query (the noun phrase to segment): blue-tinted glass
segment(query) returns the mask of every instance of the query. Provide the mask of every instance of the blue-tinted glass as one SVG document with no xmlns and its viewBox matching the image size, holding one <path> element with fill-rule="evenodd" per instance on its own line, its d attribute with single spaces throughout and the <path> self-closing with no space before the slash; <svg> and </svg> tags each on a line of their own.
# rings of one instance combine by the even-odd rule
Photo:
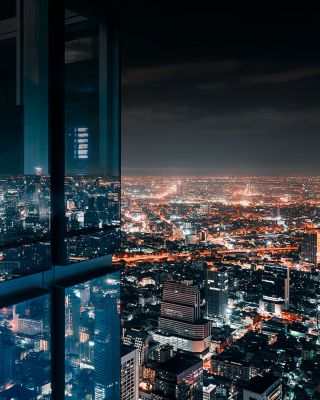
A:
<svg viewBox="0 0 320 400">
<path fill-rule="evenodd" d="M 116 272 L 97 279 L 92 280 L 66 289 L 65 302 L 65 350 L 66 362 L 65 371 L 66 377 L 65 398 L 79 400 L 85 399 L 106 400 L 114 400 L 119 398 L 120 350 L 120 325 L 119 310 L 120 274 Z"/>
<path fill-rule="evenodd" d="M 46 236 L 49 232 L 49 215 L 50 199 L 49 180 L 47 176 L 38 175 L 27 175 L 0 177 L 0 188 L 2 195 L 0 193 L 0 210 L 2 217 L 0 220 L 0 245 L 4 245 L 9 242 L 26 241 L 37 237 Z"/>
<path fill-rule="evenodd" d="M 107 34 L 105 24 L 66 9 L 65 18 L 65 78 L 66 82 L 65 91 L 66 100 L 65 113 L 65 158 L 66 174 L 65 185 L 66 227 L 67 231 L 73 231 L 85 228 L 100 228 L 111 225 L 119 225 L 119 207 L 120 189 L 118 172 L 114 167 L 118 152 L 115 147 L 114 130 L 109 122 L 108 106 L 107 69 Z"/>
<path fill-rule="evenodd" d="M 49 295 L 45 295 L 32 300 L 20 303 L 0 310 L 0 399 L 31 400 L 47 400 L 51 399 L 51 384 L 50 337 L 50 300 Z"/>
<path fill-rule="evenodd" d="M 74 236 L 70 236 L 65 239 L 65 262 L 68 264 L 91 259 L 104 256 L 112 253 L 119 248 L 120 242 L 120 228 L 114 228 L 106 231 L 102 230 Z"/>
<path fill-rule="evenodd" d="M 68 231 L 73 231 L 85 228 L 102 228 L 107 225 L 119 225 L 119 209 L 120 187 L 119 181 L 115 178 L 103 176 L 88 176 L 78 175 L 76 176 L 70 176 L 66 177 L 65 185 L 66 205 L 66 223 Z"/>
<path fill-rule="evenodd" d="M 46 1 L 35 0 L 31 2 L 20 2 L 20 12 L 16 14 L 16 7 L 4 6 L 4 13 L 0 19 L 0 175 L 0 245 L 47 236 L 49 230 L 49 219 L 50 197 L 48 169 L 48 151 L 47 50 L 46 17 L 47 8 Z"/>
<path fill-rule="evenodd" d="M 0 282 L 6 280 L 23 276 L 29 274 L 43 271 L 50 268 L 50 246 L 49 242 L 35 242 L 9 248 L 3 248 L 0 252 Z"/>
</svg>

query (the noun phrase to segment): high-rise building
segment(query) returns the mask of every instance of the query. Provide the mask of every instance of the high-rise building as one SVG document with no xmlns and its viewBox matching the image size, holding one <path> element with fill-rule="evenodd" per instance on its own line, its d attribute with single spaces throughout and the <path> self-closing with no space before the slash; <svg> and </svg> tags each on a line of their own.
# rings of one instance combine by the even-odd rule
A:
<svg viewBox="0 0 320 400">
<path fill-rule="evenodd" d="M 16 354 L 17 348 L 14 341 L 14 336 L 12 332 L 8 329 L 0 326 L 0 386 L 4 385 L 9 382 L 15 381 L 15 368 Z"/>
<path fill-rule="evenodd" d="M 228 306 L 228 271 L 223 267 L 218 268 L 208 268 L 207 271 L 206 294 L 206 316 L 208 319 L 219 318 L 225 318 Z"/>
<path fill-rule="evenodd" d="M 164 282 L 162 301 L 161 304 L 161 317 L 184 321 L 193 323 L 200 319 L 201 314 L 200 303 L 200 290 L 198 286 L 193 284 L 191 281 L 185 281 L 180 283 L 174 282 Z"/>
<path fill-rule="evenodd" d="M 243 389 L 243 400 L 282 400 L 282 384 L 281 379 L 270 374 L 263 376 L 258 376 L 251 379 L 248 386 Z"/>
<path fill-rule="evenodd" d="M 115 303 L 112 298 L 108 297 L 99 301 L 95 308 L 95 322 L 94 345 L 95 349 L 94 360 L 94 388 L 95 400 L 115 399 L 119 390 L 119 382 L 115 382 L 114 377 L 114 371 L 120 368 L 119 351 L 119 336 L 120 332 L 118 311 Z"/>
<path fill-rule="evenodd" d="M 128 329 L 124 331 L 122 340 L 124 345 L 132 347 L 137 349 L 138 353 L 138 365 L 141 366 L 145 364 L 148 360 L 149 346 L 150 339 L 148 333 L 142 330 L 134 329 Z"/>
<path fill-rule="evenodd" d="M 312 263 L 320 263 L 320 232 L 314 232 L 310 233 L 306 233 L 302 235 L 301 248 L 301 250 L 300 257 L 302 261 Z"/>
<path fill-rule="evenodd" d="M 201 318 L 200 297 L 200 288 L 191 281 L 185 281 L 180 283 L 176 282 L 164 282 L 163 293 L 161 308 L 161 312 L 158 323 L 159 330 L 153 333 L 153 339 L 163 344 L 169 344 L 176 350 L 178 349 L 201 354 L 209 347 L 211 328 L 210 322 Z"/>
<path fill-rule="evenodd" d="M 259 307 L 261 311 L 265 311 L 280 315 L 282 311 L 289 308 L 290 294 L 290 271 L 288 267 L 276 266 L 278 265 L 270 266 L 266 265 L 263 272 L 262 281 L 262 298 L 259 303 Z"/>
<path fill-rule="evenodd" d="M 151 399 L 156 400 L 169 400 L 173 399 L 182 400 L 186 399 L 197 400 L 202 400 L 203 396 L 202 390 L 203 378 L 203 362 L 199 358 L 185 354 L 179 354 L 155 368 L 155 377 L 154 388 Z"/>
<path fill-rule="evenodd" d="M 203 400 L 216 400 L 216 385 L 212 384 L 207 385 L 209 386 L 203 386 Z"/>
<path fill-rule="evenodd" d="M 153 360 L 162 363 L 167 361 L 174 356 L 174 354 L 173 347 L 167 344 L 161 345 L 162 344 L 157 344 L 157 345 L 151 348 L 149 353 L 149 357 Z"/>
<path fill-rule="evenodd" d="M 121 400 L 138 400 L 139 393 L 139 389 L 138 362 L 138 350 L 127 346 L 122 346 L 121 351 Z"/>
<path fill-rule="evenodd" d="M 70 296 L 71 308 L 72 331 L 73 337 L 75 340 L 79 340 L 80 330 L 80 308 L 81 302 L 80 297 L 79 297 L 73 293 L 73 294 L 74 295 Z"/>
</svg>

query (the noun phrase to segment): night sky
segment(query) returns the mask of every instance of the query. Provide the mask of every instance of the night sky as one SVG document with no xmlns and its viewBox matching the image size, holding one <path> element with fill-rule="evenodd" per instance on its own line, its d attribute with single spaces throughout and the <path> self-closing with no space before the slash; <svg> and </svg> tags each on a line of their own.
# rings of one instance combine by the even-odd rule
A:
<svg viewBox="0 0 320 400">
<path fill-rule="evenodd" d="M 131 1 L 123 1 L 122 42 L 123 75 L 122 110 L 122 173 L 133 175 L 208 175 L 231 174 L 288 175 L 320 175 L 320 47 L 319 15 L 306 14 L 248 15 L 243 12 L 230 14 L 220 12 L 210 13 L 204 5 L 209 2 L 195 2 L 193 8 L 182 6 L 183 2 L 169 2 Z"/>
</svg>

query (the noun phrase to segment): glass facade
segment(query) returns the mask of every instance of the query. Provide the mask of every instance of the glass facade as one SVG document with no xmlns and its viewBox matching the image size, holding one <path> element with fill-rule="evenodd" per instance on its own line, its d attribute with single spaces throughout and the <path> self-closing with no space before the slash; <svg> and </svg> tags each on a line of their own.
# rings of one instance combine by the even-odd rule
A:
<svg viewBox="0 0 320 400">
<path fill-rule="evenodd" d="M 0 14 L 0 137 L 1 144 L 0 149 L 0 246 L 13 243 L 27 241 L 47 237 L 50 231 L 50 191 L 48 145 L 48 111 L 47 36 L 44 27 L 47 22 L 47 7 L 45 3 L 34 0 L 29 2 L 27 11 L 24 6 L 24 2 L 12 1 L 13 6 L 4 6 L 4 12 Z"/>
<path fill-rule="evenodd" d="M 72 236 L 67 236 L 65 246 L 66 254 L 66 260 L 69 264 L 101 257 L 114 252 L 114 250 L 120 246 L 120 232 L 119 228 L 114 228 L 107 231 L 102 230 L 84 234 L 80 234 Z"/>
<path fill-rule="evenodd" d="M 120 367 L 120 351 L 119 346 L 120 334 L 119 305 L 120 299 L 119 286 L 120 276 L 118 272 L 70 287 L 65 290 L 65 351 L 66 365 L 65 369 L 66 383 L 66 398 L 79 399 L 112 400 L 119 398 L 119 378 L 118 371 Z"/>
<path fill-rule="evenodd" d="M 119 131 L 119 92 L 117 15 L 114 6 L 98 0 L 65 1 L 47 0 L 13 0 L 0 5 L 0 296 L 0 399 L 30 400 L 90 399 L 119 399 L 120 362 L 119 275 L 112 266 L 111 255 L 119 245 L 120 230 Z"/>
<path fill-rule="evenodd" d="M 109 114 L 114 112 L 115 103 L 110 107 L 108 103 L 108 40 L 106 23 L 90 16 L 77 13 L 77 10 L 65 9 L 65 16 L 65 138 L 65 190 L 66 224 L 67 231 L 74 231 L 86 228 L 101 228 L 112 225 L 119 225 L 119 171 L 115 164 L 115 152 L 111 150 L 115 144 L 113 130 L 108 118 Z"/>
</svg>

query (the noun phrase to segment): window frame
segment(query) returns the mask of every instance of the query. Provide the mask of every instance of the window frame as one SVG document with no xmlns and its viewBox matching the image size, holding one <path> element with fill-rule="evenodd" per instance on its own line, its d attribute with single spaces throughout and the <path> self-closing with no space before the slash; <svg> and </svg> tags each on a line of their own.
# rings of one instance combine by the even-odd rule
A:
<svg viewBox="0 0 320 400">
<path fill-rule="evenodd" d="M 65 162 L 64 157 L 59 158 L 65 149 L 65 115 L 64 102 L 65 62 L 64 58 L 65 40 L 65 8 L 69 7 L 83 12 L 106 24 L 107 45 L 106 76 L 108 89 L 106 95 L 107 117 L 107 128 L 111 135 L 112 145 L 108 159 L 112 161 L 111 169 L 115 175 L 119 177 L 119 184 L 121 189 L 120 126 L 120 62 L 119 17 L 116 9 L 111 1 L 89 0 L 67 0 L 63 1 L 47 0 L 48 12 L 48 112 L 49 165 L 51 198 L 51 233 L 44 238 L 19 242 L 18 246 L 31 243 L 49 241 L 51 245 L 51 259 L 48 269 L 0 282 L 0 307 L 9 306 L 47 294 L 51 297 L 51 379 L 52 399 L 59 400 L 64 399 L 65 377 L 61 372 L 64 368 L 64 350 L 65 330 L 64 319 L 60 319 L 64 312 L 64 293 L 66 287 L 71 286 L 119 271 L 120 267 L 112 267 L 112 253 L 101 257 L 66 265 L 65 258 L 65 238 L 99 232 L 107 233 L 118 228 L 120 236 L 120 225 L 94 229 L 87 229 L 76 232 L 66 232 L 65 225 L 65 206 L 64 202 Z M 18 4 L 16 21 L 19 21 L 20 7 L 21 0 L 16 0 Z M 0 250 L 18 245 L 0 245 Z M 20 38 L 20 28 L 12 34 Z M 121 198 L 119 194 L 119 208 L 121 203 Z"/>
</svg>

